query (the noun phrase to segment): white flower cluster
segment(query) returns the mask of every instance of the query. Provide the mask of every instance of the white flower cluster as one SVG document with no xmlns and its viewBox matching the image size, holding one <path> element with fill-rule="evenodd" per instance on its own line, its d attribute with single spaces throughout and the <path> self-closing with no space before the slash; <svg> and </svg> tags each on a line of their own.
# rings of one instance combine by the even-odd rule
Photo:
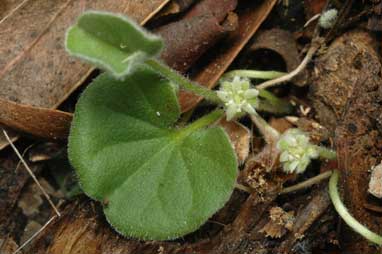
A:
<svg viewBox="0 0 382 254">
<path fill-rule="evenodd" d="M 319 24 L 322 28 L 327 29 L 333 27 L 337 19 L 338 13 L 339 12 L 335 9 L 332 9 L 325 11 L 321 16 L 319 20 Z"/>
<path fill-rule="evenodd" d="M 281 151 L 280 157 L 280 161 L 283 165 L 283 170 L 288 173 L 301 173 L 305 171 L 311 160 L 319 157 L 319 153 L 318 149 L 314 145 L 309 142 L 309 137 L 307 134 L 296 128 L 288 130 L 282 134 L 277 144 L 277 148 Z"/>
<path fill-rule="evenodd" d="M 250 114 L 256 114 L 255 108 L 258 102 L 257 97 L 260 92 L 256 89 L 251 87 L 250 80 L 246 78 L 236 76 L 231 80 L 225 80 L 221 81 L 221 86 L 217 93 L 218 97 L 224 102 L 226 108 L 227 118 L 228 122 L 243 112 L 246 112 Z"/>
</svg>

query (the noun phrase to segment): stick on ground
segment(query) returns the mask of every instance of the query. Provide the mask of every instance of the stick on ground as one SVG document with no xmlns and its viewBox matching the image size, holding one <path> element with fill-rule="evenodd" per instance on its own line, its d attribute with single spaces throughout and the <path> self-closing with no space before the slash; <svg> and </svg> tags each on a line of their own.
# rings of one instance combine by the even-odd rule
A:
<svg viewBox="0 0 382 254">
<path fill-rule="evenodd" d="M 40 189 L 46 198 L 50 205 L 53 209 L 57 216 L 60 217 L 61 215 L 60 213 L 52 201 L 50 197 L 43 187 L 41 185 L 36 177 L 30 168 L 27 164 L 18 150 L 13 143 L 5 130 L 4 129 L 2 130 L 5 137 L 16 154 L 26 169 Z"/>
</svg>

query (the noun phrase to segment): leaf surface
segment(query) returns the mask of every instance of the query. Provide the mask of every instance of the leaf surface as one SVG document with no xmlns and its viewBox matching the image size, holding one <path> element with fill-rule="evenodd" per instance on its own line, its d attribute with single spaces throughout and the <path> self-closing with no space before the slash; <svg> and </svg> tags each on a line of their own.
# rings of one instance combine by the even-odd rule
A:
<svg viewBox="0 0 382 254">
<path fill-rule="evenodd" d="M 183 129 L 178 129 L 174 125 L 181 114 L 174 88 L 170 83 L 148 69 L 139 69 L 122 81 L 118 81 L 105 74 L 96 79 L 82 95 L 77 105 L 69 140 L 69 157 L 78 174 L 83 189 L 91 197 L 106 203 L 104 211 L 110 223 L 122 234 L 142 239 L 158 240 L 173 239 L 196 230 L 229 199 L 236 179 L 237 164 L 235 156 L 227 135 L 221 127 L 201 128 L 195 122 Z"/>
<path fill-rule="evenodd" d="M 160 52 L 163 46 L 162 38 L 146 32 L 131 20 L 124 16 L 105 12 L 93 11 L 89 11 L 80 16 L 76 24 L 69 29 L 66 39 L 66 46 L 68 51 L 72 54 L 88 61 L 111 72 L 116 78 L 122 78 L 126 75 L 134 71 L 136 67 L 147 59 L 156 55 Z"/>
</svg>

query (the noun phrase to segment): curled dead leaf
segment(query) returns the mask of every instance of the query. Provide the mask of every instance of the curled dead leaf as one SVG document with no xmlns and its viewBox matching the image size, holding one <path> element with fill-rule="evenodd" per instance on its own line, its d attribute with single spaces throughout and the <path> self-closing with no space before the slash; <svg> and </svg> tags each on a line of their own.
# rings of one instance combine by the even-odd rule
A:
<svg viewBox="0 0 382 254">
<path fill-rule="evenodd" d="M 6 126 L 19 131 L 31 134 L 38 137 L 49 139 L 65 139 L 67 136 L 72 118 L 72 114 L 62 111 L 24 105 L 6 100 L 0 98 L 0 124 L 6 125 Z"/>
<path fill-rule="evenodd" d="M 229 122 L 224 118 L 222 118 L 219 122 L 218 124 L 224 128 L 224 129 L 227 133 L 230 139 L 236 153 L 239 164 L 242 164 L 247 158 L 249 154 L 250 144 L 251 134 L 249 129 L 243 125 L 236 121 L 229 121 Z"/>
<path fill-rule="evenodd" d="M 284 211 L 281 207 L 272 207 L 269 212 L 269 216 L 270 220 L 269 221 L 259 232 L 264 233 L 267 237 L 276 238 L 280 238 L 284 236 L 287 232 L 292 230 L 295 218 L 294 215 L 294 211 L 290 211 L 288 212 Z"/>
<path fill-rule="evenodd" d="M 274 28 L 275 29 L 266 30 L 262 31 L 257 34 L 253 43 L 250 47 L 248 51 L 252 52 L 266 49 L 275 52 L 281 56 L 284 61 L 286 65 L 287 71 L 290 72 L 297 68 L 301 62 L 301 59 L 297 48 L 297 44 L 291 32 L 282 29 Z M 307 72 L 308 71 L 304 70 L 296 76 L 293 80 L 294 83 L 299 86 L 305 86 L 307 79 Z"/>
</svg>

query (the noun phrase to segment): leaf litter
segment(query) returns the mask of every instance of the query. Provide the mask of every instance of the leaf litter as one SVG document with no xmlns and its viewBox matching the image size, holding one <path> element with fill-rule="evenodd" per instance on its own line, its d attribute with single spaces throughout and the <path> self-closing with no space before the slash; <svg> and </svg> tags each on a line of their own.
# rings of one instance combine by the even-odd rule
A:
<svg viewBox="0 0 382 254">
<path fill-rule="evenodd" d="M 326 185 L 322 183 L 310 190 L 300 190 L 296 193 L 290 193 L 286 196 L 293 195 L 293 200 L 282 197 L 277 198 L 277 193 L 283 189 L 283 184 L 289 186 L 297 181 L 304 180 L 296 177 L 286 177 L 277 171 L 277 152 L 274 148 L 274 144 L 270 143 L 261 149 L 260 153 L 252 155 L 246 160 L 245 165 L 240 177 L 244 185 L 251 185 L 248 179 L 258 179 L 261 174 L 267 186 L 264 190 L 262 195 L 253 191 L 242 205 L 240 210 L 234 219 L 226 223 L 223 230 L 208 241 L 204 241 L 192 243 L 182 242 L 166 243 L 137 243 L 133 241 L 124 241 L 117 237 L 102 220 L 93 203 L 86 200 L 79 200 L 63 207 L 63 218 L 47 228 L 46 234 L 53 234 L 59 232 L 68 237 L 59 239 L 49 248 L 54 253 L 61 253 L 60 245 L 79 242 L 83 244 L 71 245 L 71 251 L 79 251 L 87 246 L 87 253 L 94 253 L 98 249 L 106 253 L 110 246 L 116 246 L 114 250 L 124 250 L 132 248 L 139 250 L 151 252 L 176 253 L 193 250 L 197 251 L 202 250 L 208 253 L 242 253 L 248 250 L 269 251 L 269 245 L 277 243 L 274 251 L 281 253 L 288 253 L 292 250 L 297 252 L 311 248 L 320 248 L 323 244 L 331 248 L 335 247 L 336 240 L 335 231 L 335 217 L 329 208 L 330 202 L 327 196 Z M 334 115 L 336 120 L 330 119 L 329 126 L 325 124 L 325 118 L 319 118 L 319 123 L 328 128 L 329 135 L 320 136 L 322 141 L 327 142 L 330 136 L 334 136 L 340 152 L 340 167 L 354 171 L 354 177 L 345 180 L 345 186 L 348 182 L 357 183 L 356 175 L 360 173 L 360 166 L 349 167 L 349 153 L 356 154 L 352 159 L 365 160 L 361 163 L 365 175 L 364 180 L 368 179 L 367 173 L 371 166 L 378 163 L 377 150 L 372 143 L 368 142 L 369 136 L 379 140 L 378 132 L 367 124 L 367 130 L 356 124 L 353 119 L 354 115 L 358 116 L 362 121 L 368 123 L 369 119 L 374 119 L 378 122 L 378 109 L 372 110 L 362 117 L 354 108 L 348 106 L 351 99 L 357 106 L 361 103 L 368 105 L 369 101 L 379 96 L 359 96 L 364 92 L 360 92 L 356 89 L 346 96 L 344 105 L 345 111 L 343 118 L 338 114 Z M 296 211 L 296 219 L 291 233 L 286 233 L 286 238 L 277 242 L 270 240 L 260 233 L 261 226 L 265 225 L 267 218 L 266 214 L 276 205 L 281 205 L 283 209 Z M 349 150 L 348 139 L 355 140 L 354 132 L 365 136 L 365 146 L 374 149 L 370 156 L 366 155 L 362 146 L 357 150 Z M 367 195 L 367 190 L 359 191 L 350 191 L 350 198 L 356 197 L 357 201 L 348 201 L 351 207 L 363 207 L 364 203 L 360 204 L 358 197 Z M 308 77 L 315 74 L 321 78 L 328 77 L 328 85 L 333 77 L 330 73 L 336 69 L 327 69 L 319 73 L 314 68 Z M 365 247 L 365 241 L 354 242 L 358 251 L 368 250 L 364 253 L 373 253 L 375 247 L 371 246 Z M 44 250 L 43 240 L 39 240 L 31 247 L 36 254 Z M 364 66 L 362 58 L 359 54 L 354 65 L 341 65 L 341 67 L 348 68 Z M 325 171 L 338 165 L 314 165 L 316 171 Z M 310 117 L 317 112 L 306 114 L 301 110 L 298 120 L 292 123 L 301 122 L 302 117 Z M 342 121 L 346 120 L 334 132 L 332 122 L 337 121 Z M 366 87 L 374 87 L 376 77 L 366 81 Z M 310 92 L 313 104 L 326 96 L 318 97 Z M 100 246 L 97 242 L 102 242 L 105 234 L 110 236 L 104 246 Z M 292 89 L 291 93 L 301 97 L 301 90 Z M 196 105 L 195 100 L 191 99 L 190 104 L 192 109 Z M 277 88 L 276 92 L 285 93 L 285 88 Z M 203 104 L 195 109 L 202 110 L 207 106 Z M 90 224 L 99 231 L 89 230 Z M 351 244 L 344 247 L 349 250 L 353 250 Z M 335 103 L 343 97 L 332 98 Z M 312 172 L 302 177 L 313 177 Z M 326 52 L 319 52 L 324 56 L 330 54 Z M 77 229 L 82 234 L 73 234 Z M 356 213 L 358 208 L 350 208 Z M 319 111 L 314 105 L 313 110 Z M 259 215 L 253 219 L 253 214 Z M 259 171 L 259 175 L 252 174 Z M 221 75 L 212 76 L 212 79 Z M 248 122 L 243 121 L 248 127 Z M 312 70 L 308 65 L 308 71 Z M 343 137 L 352 136 L 349 139 Z M 358 48 L 352 49 L 357 52 Z M 361 186 L 366 188 L 367 184 Z"/>
</svg>

